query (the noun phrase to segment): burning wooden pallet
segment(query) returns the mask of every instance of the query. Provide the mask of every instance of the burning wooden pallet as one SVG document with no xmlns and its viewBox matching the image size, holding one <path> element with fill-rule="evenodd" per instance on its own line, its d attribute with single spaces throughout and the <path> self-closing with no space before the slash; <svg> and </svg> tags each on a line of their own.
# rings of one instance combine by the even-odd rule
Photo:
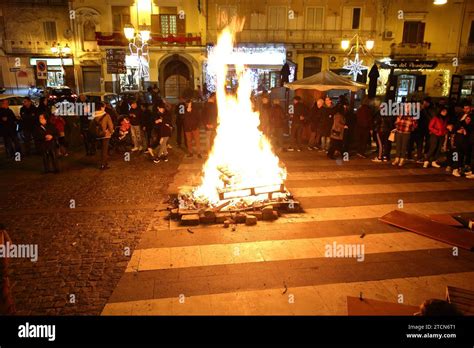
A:
<svg viewBox="0 0 474 348">
<path fill-rule="evenodd" d="M 202 224 L 212 224 L 221 223 L 227 226 L 234 224 L 243 224 L 252 225 L 256 224 L 258 220 L 263 220 L 267 221 L 276 220 L 283 213 L 295 213 L 301 211 L 300 203 L 294 200 L 282 183 L 278 185 L 274 185 L 241 189 L 237 189 L 229 187 L 219 190 L 220 201 L 218 205 L 212 206 L 205 202 L 196 202 L 190 195 L 185 195 L 177 196 L 173 201 L 173 205 L 169 206 L 170 214 L 170 218 L 179 221 L 182 225 L 191 226 Z M 252 198 L 250 204 L 245 201 L 249 198 Z"/>
</svg>

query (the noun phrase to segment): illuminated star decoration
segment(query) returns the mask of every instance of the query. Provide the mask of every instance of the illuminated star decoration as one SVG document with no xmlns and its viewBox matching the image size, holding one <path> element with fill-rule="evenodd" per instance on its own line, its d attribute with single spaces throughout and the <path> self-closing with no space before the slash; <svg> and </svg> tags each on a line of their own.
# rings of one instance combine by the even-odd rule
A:
<svg viewBox="0 0 474 348">
<path fill-rule="evenodd" d="M 363 60 L 361 60 L 360 61 L 358 53 L 357 55 L 356 53 L 354 61 L 349 59 L 349 64 L 343 66 L 343 68 L 349 70 L 349 74 L 353 76 L 353 80 L 356 81 L 357 79 L 357 75 L 362 75 L 362 71 L 368 69 L 368 67 L 363 65 Z"/>
</svg>

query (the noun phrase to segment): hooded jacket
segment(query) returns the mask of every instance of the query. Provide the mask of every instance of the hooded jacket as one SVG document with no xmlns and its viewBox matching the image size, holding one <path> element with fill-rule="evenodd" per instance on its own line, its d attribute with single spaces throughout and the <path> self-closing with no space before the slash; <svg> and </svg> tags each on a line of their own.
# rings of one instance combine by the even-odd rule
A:
<svg viewBox="0 0 474 348">
<path fill-rule="evenodd" d="M 106 111 L 98 110 L 100 111 L 95 111 L 94 116 L 94 118 L 92 122 L 99 122 L 103 132 L 106 135 L 102 138 L 110 138 L 114 131 L 114 126 L 111 118 L 110 115 L 105 112 Z"/>
</svg>

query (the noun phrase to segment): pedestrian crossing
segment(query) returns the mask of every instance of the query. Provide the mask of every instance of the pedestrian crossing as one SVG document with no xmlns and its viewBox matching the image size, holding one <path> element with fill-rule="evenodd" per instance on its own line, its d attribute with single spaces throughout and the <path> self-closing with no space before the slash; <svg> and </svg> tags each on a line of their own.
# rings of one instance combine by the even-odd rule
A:
<svg viewBox="0 0 474 348">
<path fill-rule="evenodd" d="M 422 169 L 419 165 L 409 164 L 401 168 L 362 159 L 339 162 L 327 159 L 323 154 L 314 152 L 280 153 L 280 158 L 288 170 L 287 187 L 302 204 L 304 212 L 284 216 L 274 222 L 259 222 L 257 226 L 238 225 L 234 232 L 219 225 L 186 227 L 165 219 L 167 213 L 157 209 L 152 223 L 143 233 L 140 243 L 133 252 L 124 274 L 102 312 L 103 315 L 347 315 L 346 296 L 358 296 L 396 303 L 402 293 L 405 304 L 418 305 L 428 298 L 444 298 L 447 284 L 474 290 L 474 254 L 462 250 L 454 256 L 452 246 L 378 222 L 378 218 L 394 209 L 421 214 L 462 213 L 474 212 L 474 182 L 446 175 L 442 169 Z M 183 159 L 168 191 L 173 194 L 182 186 L 197 185 L 203 162 L 195 159 Z M 364 257 L 358 258 L 354 255 L 328 255 L 328 250 L 339 245 L 362 249 Z"/>
</svg>

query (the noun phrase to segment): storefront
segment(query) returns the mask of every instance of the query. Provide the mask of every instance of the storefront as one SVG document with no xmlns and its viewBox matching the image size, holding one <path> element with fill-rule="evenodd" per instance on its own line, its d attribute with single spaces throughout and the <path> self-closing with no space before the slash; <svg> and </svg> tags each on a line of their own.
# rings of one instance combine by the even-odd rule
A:
<svg viewBox="0 0 474 348">
<path fill-rule="evenodd" d="M 472 103 L 474 96 L 474 74 L 466 74 L 464 75 L 454 75 L 452 76 L 450 92 L 449 96 L 454 100 L 462 102 L 467 101 Z"/>
<path fill-rule="evenodd" d="M 282 45 L 266 45 L 254 46 L 242 45 L 234 48 L 234 52 L 227 62 L 228 66 L 227 85 L 227 90 L 235 90 L 237 83 L 235 64 L 245 65 L 250 71 L 252 83 L 252 87 L 255 92 L 268 91 L 276 87 L 281 87 L 281 71 L 285 63 L 288 63 L 290 71 L 289 79 L 290 83 L 294 80 L 296 71 L 296 65 L 287 59 L 286 52 L 286 48 Z M 204 63 L 204 69 L 207 88 L 210 92 L 215 91 L 215 76 L 207 63 Z M 208 56 L 212 53 L 213 46 L 209 45 L 207 48 Z"/>
<path fill-rule="evenodd" d="M 439 64 L 438 61 L 430 60 L 420 61 L 422 60 L 391 60 L 387 59 L 379 62 L 382 82 L 377 90 L 377 94 L 385 94 L 390 99 L 400 102 L 405 99 L 409 99 L 413 98 L 419 100 L 426 95 L 437 98 L 443 97 L 447 97 L 449 93 L 449 89 L 451 73 L 451 67 L 447 64 Z"/>
<path fill-rule="evenodd" d="M 72 58 L 56 58 L 34 57 L 29 60 L 30 66 L 34 69 L 35 73 L 35 80 L 37 86 L 53 87 L 58 86 L 67 86 L 73 88 L 75 87 L 74 72 L 74 63 Z M 36 73 L 36 63 L 38 60 L 42 60 L 46 61 L 47 67 L 47 80 L 39 79 Z"/>
</svg>

